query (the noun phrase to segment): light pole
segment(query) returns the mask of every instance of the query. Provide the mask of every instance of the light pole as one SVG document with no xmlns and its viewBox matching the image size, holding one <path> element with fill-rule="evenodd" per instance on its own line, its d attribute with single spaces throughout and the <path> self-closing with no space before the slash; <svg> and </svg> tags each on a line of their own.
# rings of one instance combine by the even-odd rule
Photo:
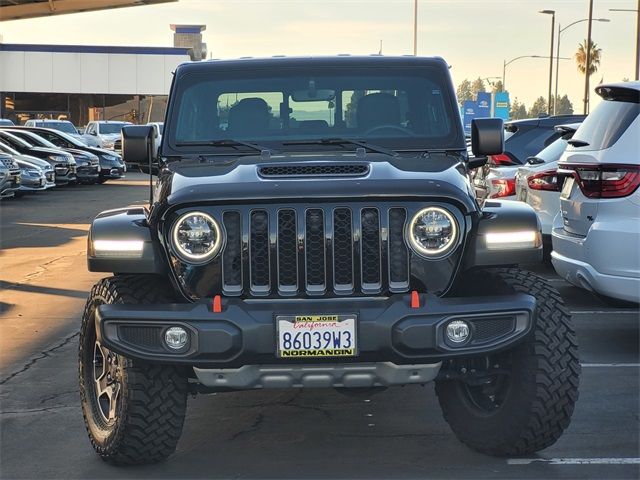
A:
<svg viewBox="0 0 640 480">
<path fill-rule="evenodd" d="M 570 27 L 579 23 L 588 21 L 588 19 L 581 19 L 571 23 L 565 27 L 561 27 L 559 23 L 558 30 L 557 46 L 556 65 L 555 93 L 554 98 L 554 107 L 553 111 L 556 115 L 557 107 L 557 103 L 559 79 L 559 65 L 561 34 Z M 593 21 L 602 22 L 609 22 L 610 20 L 606 18 L 598 18 Z"/>
<path fill-rule="evenodd" d="M 508 61 L 504 60 L 503 63 L 503 71 L 502 80 L 503 88 L 506 92 L 506 67 L 510 64 L 517 60 L 524 58 L 544 58 L 546 57 L 535 55 L 522 55 L 524 56 L 519 56 L 512 59 Z"/>
<path fill-rule="evenodd" d="M 587 115 L 589 110 L 589 88 L 591 55 L 591 37 L 592 29 L 593 7 L 593 0 L 589 0 L 588 28 L 587 39 L 585 46 L 586 50 L 585 77 L 584 100 L 583 111 L 584 114 Z"/>
<path fill-rule="evenodd" d="M 418 0 L 414 0 L 414 20 L 413 51 L 413 55 L 417 57 L 417 28 L 418 6 Z"/>
<path fill-rule="evenodd" d="M 609 11 L 616 12 L 637 12 L 636 38 L 635 73 L 635 80 L 640 80 L 640 0 L 638 0 L 638 7 L 636 10 L 630 9 L 609 9 Z"/>
<path fill-rule="evenodd" d="M 538 13 L 547 14 L 552 15 L 551 30 L 550 53 L 549 57 L 550 61 L 549 74 L 548 97 L 548 114 L 551 115 L 552 109 L 552 90 L 553 68 L 553 56 L 554 46 L 555 24 L 555 10 L 543 10 Z"/>
</svg>

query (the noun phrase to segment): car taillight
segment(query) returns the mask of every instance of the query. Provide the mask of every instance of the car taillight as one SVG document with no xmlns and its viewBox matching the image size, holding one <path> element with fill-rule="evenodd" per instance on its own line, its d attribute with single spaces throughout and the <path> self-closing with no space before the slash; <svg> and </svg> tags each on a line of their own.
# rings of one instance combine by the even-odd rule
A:
<svg viewBox="0 0 640 480">
<path fill-rule="evenodd" d="M 627 196 L 635 192 L 640 185 L 640 165 L 615 164 L 599 165 L 590 165 L 560 164 L 559 168 L 571 171 L 579 186 L 582 192 L 586 197 L 593 198 L 619 198 Z"/>
<path fill-rule="evenodd" d="M 515 179 L 492 179 L 491 182 L 494 188 L 495 192 L 490 195 L 490 198 L 498 198 L 515 195 Z"/>
<path fill-rule="evenodd" d="M 527 182 L 530 189 L 535 190 L 555 191 L 559 191 L 559 188 L 557 172 L 556 170 L 550 170 L 542 172 L 527 177 Z"/>
<path fill-rule="evenodd" d="M 490 163 L 495 166 L 503 166 L 514 165 L 516 164 L 510 156 L 504 153 L 503 154 L 493 155 L 490 156 Z"/>
</svg>

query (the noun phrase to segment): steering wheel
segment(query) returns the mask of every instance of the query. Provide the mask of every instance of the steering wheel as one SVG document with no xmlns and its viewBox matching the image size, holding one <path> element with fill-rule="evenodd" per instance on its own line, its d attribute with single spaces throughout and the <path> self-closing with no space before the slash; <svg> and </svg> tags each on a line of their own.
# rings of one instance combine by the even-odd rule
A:
<svg viewBox="0 0 640 480">
<path fill-rule="evenodd" d="M 415 134 L 411 131 L 401 126 L 389 124 L 390 125 L 381 125 L 373 127 L 364 132 L 366 136 L 370 135 L 377 131 L 386 130 L 390 130 L 400 132 L 406 136 L 414 136 Z"/>
</svg>

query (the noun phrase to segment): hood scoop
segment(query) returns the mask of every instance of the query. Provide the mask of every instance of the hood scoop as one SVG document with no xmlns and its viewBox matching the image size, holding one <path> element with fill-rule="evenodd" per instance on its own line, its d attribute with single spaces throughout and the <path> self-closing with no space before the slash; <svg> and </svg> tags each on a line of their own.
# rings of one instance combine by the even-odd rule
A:
<svg viewBox="0 0 640 480">
<path fill-rule="evenodd" d="M 310 163 L 298 164 L 276 165 L 265 165 L 258 167 L 258 175 L 264 178 L 295 178 L 318 177 L 364 177 L 369 173 L 370 167 L 368 163 L 353 163 L 341 162 L 339 163 Z"/>
</svg>

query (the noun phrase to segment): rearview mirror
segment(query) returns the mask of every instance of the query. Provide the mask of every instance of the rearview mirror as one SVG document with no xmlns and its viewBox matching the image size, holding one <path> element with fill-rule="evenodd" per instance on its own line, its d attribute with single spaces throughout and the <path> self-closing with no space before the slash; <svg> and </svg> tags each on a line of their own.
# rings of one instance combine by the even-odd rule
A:
<svg viewBox="0 0 640 480">
<path fill-rule="evenodd" d="M 335 97 L 335 90 L 324 90 L 310 89 L 308 90 L 296 90 L 291 93 L 291 98 L 296 102 L 328 101 L 332 101 Z"/>
<path fill-rule="evenodd" d="M 153 127 L 145 125 L 129 125 L 123 127 L 121 131 L 122 141 L 122 151 L 123 159 L 126 163 L 139 164 L 149 164 L 151 155 L 153 150 L 151 142 L 153 142 Z"/>
<path fill-rule="evenodd" d="M 480 118 L 472 120 L 471 125 L 471 141 L 472 151 L 475 157 L 483 157 L 489 155 L 497 155 L 503 153 L 504 147 L 504 131 L 503 120 L 499 118 Z"/>
</svg>

